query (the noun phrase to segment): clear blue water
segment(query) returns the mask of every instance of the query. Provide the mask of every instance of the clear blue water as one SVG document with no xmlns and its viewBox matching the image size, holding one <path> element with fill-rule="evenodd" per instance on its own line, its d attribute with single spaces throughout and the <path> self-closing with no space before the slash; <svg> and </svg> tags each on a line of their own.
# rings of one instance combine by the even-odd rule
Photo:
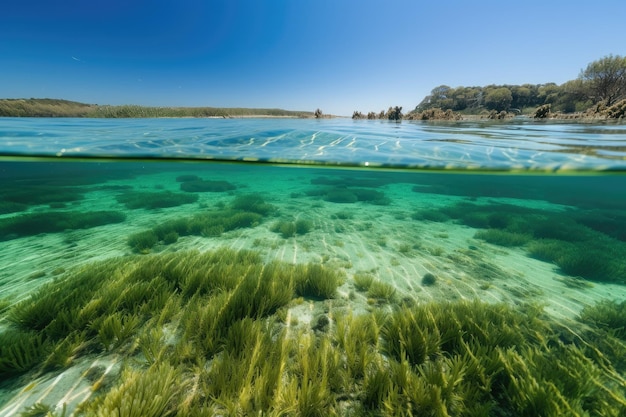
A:
<svg viewBox="0 0 626 417">
<path fill-rule="evenodd" d="M 256 160 L 270 162 L 333 164 L 374 167 L 379 166 L 403 168 L 530 170 L 622 170 L 626 167 L 624 146 L 626 129 L 623 125 L 604 124 L 537 122 L 525 120 L 502 122 L 396 122 L 341 119 L 324 120 L 306 119 L 22 119 L 5 118 L 0 125 L 0 152 L 5 155 L 72 156 L 175 158 L 233 160 Z"/>
<path fill-rule="evenodd" d="M 123 415 L 130 402 L 154 394 L 142 375 L 165 384 L 157 389 L 168 394 L 167 404 L 153 412 L 136 402 L 137 415 L 235 415 L 251 415 L 263 412 L 295 415 L 525 415 L 624 415 L 626 408 L 626 127 L 618 124 L 566 124 L 528 121 L 442 123 L 293 119 L 0 119 L 0 417 L 49 407 L 60 416 L 64 405 L 74 415 Z M 331 289 L 315 287 L 325 272 L 339 279 Z M 287 289 L 287 299 L 266 308 L 277 288 Z M 235 304 L 245 293 L 252 301 Z M 348 341 L 368 340 L 359 347 Z M 268 367 L 254 355 L 266 356 Z M 267 369 L 281 369 L 278 377 Z"/>
</svg>

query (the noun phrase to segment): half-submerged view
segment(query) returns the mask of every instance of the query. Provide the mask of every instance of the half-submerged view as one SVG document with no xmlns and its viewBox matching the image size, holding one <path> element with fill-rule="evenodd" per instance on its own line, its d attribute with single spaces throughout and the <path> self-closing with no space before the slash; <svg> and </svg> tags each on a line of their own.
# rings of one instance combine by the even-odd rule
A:
<svg viewBox="0 0 626 417">
<path fill-rule="evenodd" d="M 6 119 L 1 126 L 3 143 L 0 171 L 0 415 L 5 416 L 443 416 L 626 416 L 626 180 L 624 176 L 626 131 L 622 125 L 507 122 L 425 123 L 336 120 L 239 120 L 189 119 L 32 121 Z"/>
</svg>

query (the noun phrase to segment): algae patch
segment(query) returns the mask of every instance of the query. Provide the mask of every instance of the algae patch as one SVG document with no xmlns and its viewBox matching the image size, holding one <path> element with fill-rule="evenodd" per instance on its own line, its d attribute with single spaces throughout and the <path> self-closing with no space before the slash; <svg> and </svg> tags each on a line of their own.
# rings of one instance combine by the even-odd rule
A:
<svg viewBox="0 0 626 417">
<path fill-rule="evenodd" d="M 623 305 L 609 304 L 586 310 L 580 318 L 584 323 L 565 326 L 549 318 L 540 307 L 529 303 L 515 306 L 464 301 L 405 305 L 397 302 L 358 315 L 338 301 L 309 327 L 293 325 L 289 309 L 308 298 L 313 303 L 336 296 L 336 289 L 345 279 L 344 275 L 321 264 L 291 264 L 264 260 L 258 252 L 221 249 L 205 253 L 185 252 L 120 258 L 96 263 L 69 272 L 3 313 L 11 324 L 0 336 L 0 377 L 16 383 L 23 374 L 31 378 L 72 366 L 78 358 L 96 354 L 126 358 L 118 381 L 94 385 L 93 394 L 76 411 L 85 415 L 121 415 L 132 409 L 138 415 L 249 415 L 267 412 L 292 415 L 420 415 L 620 415 L 626 407 L 625 387 L 619 355 L 624 352 L 619 327 L 623 321 Z M 376 289 L 377 282 L 365 274 L 355 277 L 355 286 L 369 294 L 392 301 L 391 289 Z M 606 341 L 595 350 L 589 347 L 600 338 Z"/>
</svg>

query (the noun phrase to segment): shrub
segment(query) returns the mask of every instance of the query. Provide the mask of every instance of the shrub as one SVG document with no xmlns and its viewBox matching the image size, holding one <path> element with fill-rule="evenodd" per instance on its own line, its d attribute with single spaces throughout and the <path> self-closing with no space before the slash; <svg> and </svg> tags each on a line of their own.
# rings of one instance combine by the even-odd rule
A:
<svg viewBox="0 0 626 417">
<path fill-rule="evenodd" d="M 541 119 L 546 118 L 549 116 L 551 109 L 551 105 L 549 104 L 545 104 L 540 106 L 535 110 L 533 118 L 539 118 Z"/>
<path fill-rule="evenodd" d="M 387 119 L 390 120 L 398 121 L 402 119 L 403 115 L 401 111 L 402 110 L 402 106 L 397 106 L 393 107 L 389 107 L 389 108 L 386 114 Z"/>
<path fill-rule="evenodd" d="M 623 99 L 605 110 L 606 113 L 608 118 L 617 119 L 622 119 L 626 117 L 626 99 Z"/>
</svg>

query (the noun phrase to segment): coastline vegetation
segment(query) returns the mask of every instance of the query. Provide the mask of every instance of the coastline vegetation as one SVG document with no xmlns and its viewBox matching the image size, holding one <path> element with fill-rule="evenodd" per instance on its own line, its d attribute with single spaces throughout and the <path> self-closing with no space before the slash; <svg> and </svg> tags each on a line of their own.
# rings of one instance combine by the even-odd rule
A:
<svg viewBox="0 0 626 417">
<path fill-rule="evenodd" d="M 353 112 L 352 119 L 378 119 L 394 121 L 406 120 L 459 120 L 471 116 L 492 119 L 507 119 L 521 114 L 538 119 L 550 118 L 623 119 L 626 115 L 626 57 L 618 55 L 608 55 L 588 64 L 578 77 L 560 85 L 550 82 L 540 84 L 465 86 L 451 87 L 447 85 L 437 86 L 412 110 L 403 115 L 401 106 L 391 106 L 385 111 L 363 113 L 357 110 Z M 0 117 L 75 117 L 98 118 L 142 118 L 219 117 L 223 118 L 238 117 L 268 117 L 325 118 L 334 117 L 325 114 L 319 108 L 314 111 L 294 111 L 278 109 L 266 109 L 203 107 L 161 107 L 130 105 L 105 105 L 89 104 L 59 99 L 31 99 L 0 99 Z"/>
<path fill-rule="evenodd" d="M 482 87 L 453 87 L 442 85 L 436 87 L 407 115 L 408 119 L 427 119 L 430 111 L 441 112 L 442 118 L 450 118 L 450 111 L 460 115 L 480 115 L 494 119 L 506 118 L 521 114 L 537 118 L 576 118 L 620 119 L 626 117 L 626 57 L 615 55 L 608 55 L 587 65 L 577 78 L 558 85 L 554 83 L 511 85 L 490 85 Z"/>
<path fill-rule="evenodd" d="M 157 107 L 133 105 L 105 105 L 89 104 L 60 99 L 38 98 L 28 99 L 0 99 L 0 117 L 69 117 L 92 118 L 170 118 L 195 117 L 199 118 L 208 117 L 226 118 L 237 117 L 252 117 L 257 116 L 307 118 L 313 117 L 313 112 L 301 111 L 294 111 L 279 109 L 271 109 L 203 107 Z"/>
<path fill-rule="evenodd" d="M 466 117 L 475 116 L 490 119 L 505 119 L 520 115 L 526 115 L 537 119 L 554 118 L 623 119 L 626 115 L 626 57 L 615 55 L 609 55 L 590 63 L 576 78 L 559 85 L 552 82 L 540 84 L 469 86 L 451 87 L 447 85 L 436 86 L 414 109 L 405 114 L 401 112 L 401 107 L 390 108 L 386 111 L 363 113 L 354 110 L 352 119 L 425 120 L 460 120 Z"/>
</svg>

